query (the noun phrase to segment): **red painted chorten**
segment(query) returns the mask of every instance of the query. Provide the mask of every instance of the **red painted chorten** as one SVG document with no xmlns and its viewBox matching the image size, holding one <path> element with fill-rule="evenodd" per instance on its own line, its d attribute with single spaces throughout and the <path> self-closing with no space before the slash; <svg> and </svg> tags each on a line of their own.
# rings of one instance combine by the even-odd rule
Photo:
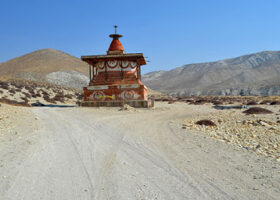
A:
<svg viewBox="0 0 280 200">
<path fill-rule="evenodd" d="M 88 86 L 83 88 L 84 92 L 84 101 L 82 102 L 82 106 L 121 106 L 125 104 L 135 107 L 149 107 L 147 92 L 147 89 L 141 81 L 141 65 L 145 65 L 146 63 L 145 59 L 142 53 L 134 53 L 126 54 L 122 45 L 119 39 L 123 35 L 120 35 L 116 33 L 109 36 L 113 39 L 107 52 L 107 55 L 102 55 L 82 56 L 81 59 L 89 64 L 89 71 L 90 81 Z"/>
</svg>

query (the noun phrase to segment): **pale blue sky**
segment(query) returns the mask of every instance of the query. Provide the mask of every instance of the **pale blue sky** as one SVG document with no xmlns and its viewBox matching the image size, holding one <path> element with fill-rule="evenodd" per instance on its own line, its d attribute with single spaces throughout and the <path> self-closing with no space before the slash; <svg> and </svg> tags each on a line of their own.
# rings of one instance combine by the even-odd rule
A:
<svg viewBox="0 0 280 200">
<path fill-rule="evenodd" d="M 114 32 L 113 25 L 119 25 L 119 33 L 125 35 L 121 40 L 127 53 L 142 52 L 152 61 L 142 68 L 144 73 L 156 70 L 166 70 L 191 63 L 212 61 L 265 50 L 280 50 L 280 0 L 274 0 L 140 0 L 71 0 L 49 0 L 45 1 L 39 0 L 0 0 L 0 62 L 43 48 L 54 48 L 78 57 L 84 55 L 105 54 L 111 41 L 108 35 Z"/>
</svg>

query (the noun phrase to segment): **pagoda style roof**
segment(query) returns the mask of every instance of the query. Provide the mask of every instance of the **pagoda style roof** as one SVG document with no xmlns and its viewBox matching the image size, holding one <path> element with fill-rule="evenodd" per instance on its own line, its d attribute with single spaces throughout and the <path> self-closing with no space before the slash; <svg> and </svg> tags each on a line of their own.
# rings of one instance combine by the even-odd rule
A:
<svg viewBox="0 0 280 200">
<path fill-rule="evenodd" d="M 144 56 L 143 53 L 131 53 L 127 54 L 120 54 L 102 55 L 91 55 L 81 56 L 81 59 L 86 62 L 90 64 L 96 63 L 100 61 L 118 60 L 134 60 L 136 59 L 140 65 L 146 65 L 146 61 Z"/>
</svg>

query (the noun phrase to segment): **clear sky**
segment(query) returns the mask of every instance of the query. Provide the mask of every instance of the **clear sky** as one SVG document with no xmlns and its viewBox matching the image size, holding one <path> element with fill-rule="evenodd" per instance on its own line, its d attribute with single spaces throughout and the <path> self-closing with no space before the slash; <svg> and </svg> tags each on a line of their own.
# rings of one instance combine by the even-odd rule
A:
<svg viewBox="0 0 280 200">
<path fill-rule="evenodd" d="M 0 62 L 43 48 L 54 48 L 78 57 L 85 55 L 105 54 L 111 41 L 108 35 L 114 32 L 113 27 L 116 23 L 119 27 L 118 32 L 124 36 L 121 41 L 127 53 L 143 52 L 151 62 L 142 68 L 144 73 L 157 70 L 167 70 L 187 64 L 199 62 L 205 62 L 234 57 L 250 53 L 267 50 L 280 50 L 280 0 L 136 0 L 24 0 L 0 0 Z"/>
</svg>

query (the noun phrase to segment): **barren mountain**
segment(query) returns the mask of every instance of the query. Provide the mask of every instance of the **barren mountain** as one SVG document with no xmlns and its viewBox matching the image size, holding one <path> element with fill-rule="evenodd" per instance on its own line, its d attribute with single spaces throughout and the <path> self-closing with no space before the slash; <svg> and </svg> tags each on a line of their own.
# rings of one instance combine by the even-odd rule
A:
<svg viewBox="0 0 280 200">
<path fill-rule="evenodd" d="M 215 62 L 192 64 L 182 66 L 169 71 L 157 71 L 146 74 L 143 77 L 143 82 L 149 87 L 153 89 L 164 93 L 181 95 L 280 95 L 280 51 L 266 51 L 230 59 L 222 60 Z"/>
<path fill-rule="evenodd" d="M 61 85 L 73 87 L 81 89 L 85 85 L 88 83 L 88 67 L 86 63 L 75 57 L 58 50 L 50 49 L 41 49 L 19 57 L 10 60 L 6 62 L 0 64 L 0 79 L 12 79 L 16 78 L 37 81 L 55 83 Z"/>
</svg>

